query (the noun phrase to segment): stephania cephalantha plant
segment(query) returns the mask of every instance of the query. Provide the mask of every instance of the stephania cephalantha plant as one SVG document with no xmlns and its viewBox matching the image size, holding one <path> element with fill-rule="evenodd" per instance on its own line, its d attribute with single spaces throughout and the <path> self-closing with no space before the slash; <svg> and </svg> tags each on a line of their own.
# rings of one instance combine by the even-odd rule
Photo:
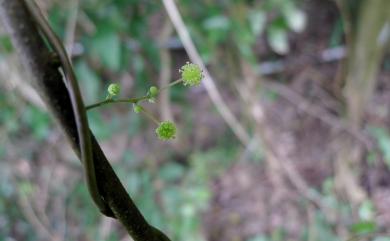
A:
<svg viewBox="0 0 390 241">
<path fill-rule="evenodd" d="M 133 109 L 136 114 L 141 113 L 154 122 L 158 126 L 155 130 L 157 137 L 161 140 L 165 141 L 173 139 L 176 137 L 176 127 L 174 123 L 170 121 L 160 121 L 156 118 L 145 108 L 140 104 L 146 100 L 154 104 L 160 92 L 177 84 L 183 83 L 183 85 L 191 87 L 200 85 L 201 82 L 204 77 L 202 69 L 198 65 L 188 62 L 180 68 L 179 71 L 182 77 L 166 86 L 159 88 L 155 86 L 151 86 L 145 95 L 137 98 L 133 98 L 121 99 L 117 98 L 121 91 L 120 85 L 113 83 L 108 86 L 107 91 L 107 95 L 106 99 L 97 103 L 87 106 L 85 110 L 88 110 L 105 105 L 115 103 L 123 103 L 127 102 L 133 104 Z"/>
<path fill-rule="evenodd" d="M 187 62 L 184 66 L 181 67 L 179 71 L 181 74 L 181 80 L 183 81 L 184 85 L 193 86 L 198 86 L 203 78 L 203 72 L 199 66 L 195 64 Z"/>
</svg>

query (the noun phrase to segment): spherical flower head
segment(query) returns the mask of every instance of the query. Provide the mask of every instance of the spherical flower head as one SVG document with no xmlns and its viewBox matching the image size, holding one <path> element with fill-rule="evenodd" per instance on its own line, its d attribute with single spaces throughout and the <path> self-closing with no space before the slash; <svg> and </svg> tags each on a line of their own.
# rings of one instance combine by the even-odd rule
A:
<svg viewBox="0 0 390 241">
<path fill-rule="evenodd" d="M 195 64 L 187 62 L 184 66 L 183 65 L 179 71 L 181 74 L 181 78 L 184 84 L 184 85 L 195 86 L 199 85 L 204 76 L 203 77 L 203 73 L 199 66 Z"/>
<path fill-rule="evenodd" d="M 164 121 L 163 123 L 162 121 L 156 130 L 156 133 L 159 139 L 164 140 L 174 139 L 176 134 L 176 127 L 174 123 L 169 121 Z"/>
<path fill-rule="evenodd" d="M 109 95 L 114 96 L 118 95 L 120 92 L 120 88 L 119 84 L 110 84 L 108 87 L 107 92 L 108 90 Z"/>
</svg>

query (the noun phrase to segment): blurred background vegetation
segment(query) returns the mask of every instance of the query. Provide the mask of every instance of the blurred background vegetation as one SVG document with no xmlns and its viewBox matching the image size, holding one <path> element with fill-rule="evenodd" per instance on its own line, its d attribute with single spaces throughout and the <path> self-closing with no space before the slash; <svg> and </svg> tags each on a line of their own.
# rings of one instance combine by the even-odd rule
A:
<svg viewBox="0 0 390 241">
<path fill-rule="evenodd" d="M 209 98 L 210 89 L 203 86 L 190 89 L 175 87 L 161 95 L 158 103 L 147 105 L 160 119 L 173 120 L 178 124 L 179 132 L 175 142 L 161 142 L 155 136 L 153 123 L 132 112 L 132 106 L 124 104 L 112 105 L 89 111 L 90 125 L 121 180 L 148 220 L 166 232 L 173 240 L 194 241 L 269 241 L 300 240 L 304 241 L 357 240 L 390 241 L 390 211 L 390 57 L 389 53 L 390 19 L 390 2 L 386 0 L 177 0 L 176 4 L 200 56 L 210 74 L 205 81 L 214 83 L 228 110 Z M 25 240 L 41 240 L 48 235 L 53 240 L 95 240 L 120 241 L 131 240 L 121 226 L 114 220 L 102 217 L 91 201 L 85 186 L 79 162 L 32 87 L 27 84 L 28 74 L 23 71 L 8 36 L 2 27 L 0 40 L 0 241 Z M 167 13 L 175 11 L 166 4 L 173 1 L 133 0 L 39 0 L 39 4 L 47 14 L 51 24 L 71 53 L 86 105 L 105 99 L 105 88 L 112 82 L 121 84 L 123 97 L 142 96 L 151 85 L 163 86 L 179 77 L 178 69 L 187 61 L 200 61 L 186 55 L 186 43 L 178 33 Z M 238 121 L 226 125 L 226 111 L 231 111 Z M 241 137 L 236 134 L 240 127 L 244 132 Z"/>
</svg>

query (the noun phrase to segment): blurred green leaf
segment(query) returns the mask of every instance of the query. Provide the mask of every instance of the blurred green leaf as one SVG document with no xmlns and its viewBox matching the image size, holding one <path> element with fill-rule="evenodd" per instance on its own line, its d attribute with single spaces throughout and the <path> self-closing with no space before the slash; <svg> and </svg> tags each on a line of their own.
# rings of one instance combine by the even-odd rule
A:
<svg viewBox="0 0 390 241">
<path fill-rule="evenodd" d="M 90 127 L 97 139 L 102 140 L 108 139 L 112 137 L 114 133 L 118 130 L 119 125 L 118 124 L 118 119 L 114 117 L 108 121 L 103 120 L 101 114 L 95 111 L 96 112 L 91 111 L 93 112 L 88 112 L 89 124 Z"/>
<path fill-rule="evenodd" d="M 203 44 L 201 45 L 208 45 L 208 49 L 212 50 L 216 48 L 219 43 L 224 42 L 225 42 L 228 34 L 228 31 L 230 27 L 230 23 L 225 16 L 216 16 L 209 19 L 207 19 L 204 23 L 204 28 L 206 32 L 206 34 L 203 39 Z M 223 23 L 222 19 L 226 19 L 226 23 Z M 214 18 L 221 18 L 220 20 Z M 216 22 L 220 21 L 220 23 Z"/>
<path fill-rule="evenodd" d="M 145 70 L 145 60 L 143 56 L 138 54 L 135 54 L 133 60 L 133 66 L 138 77 L 142 75 L 144 70 Z M 143 78 L 141 77 L 140 77 L 136 79 L 143 80 Z M 140 83 L 144 83 L 143 81 Z M 144 87 L 146 86 L 141 86 Z"/>
<path fill-rule="evenodd" d="M 336 235 L 332 227 L 326 220 L 323 214 L 319 212 L 316 213 L 315 222 L 315 230 L 317 234 L 316 237 L 317 238 L 316 241 L 330 241 L 330 240 L 334 241 L 338 241 L 340 240 Z"/>
<path fill-rule="evenodd" d="M 268 31 L 267 36 L 268 41 L 272 49 L 277 53 L 283 55 L 288 53 L 289 51 L 289 47 L 288 38 L 286 30 L 277 26 L 271 27 L 273 26 L 271 26 Z"/>
<path fill-rule="evenodd" d="M 89 67 L 85 61 L 78 61 L 75 65 L 75 71 L 78 77 L 81 87 L 81 91 L 83 95 L 85 104 L 91 104 L 96 102 L 101 99 L 105 98 L 105 93 L 101 91 L 101 84 L 100 86 L 101 81 L 98 75 Z"/>
<path fill-rule="evenodd" d="M 141 181 L 139 177 L 139 173 L 135 171 L 131 171 L 133 172 L 128 172 L 126 176 L 126 185 L 129 191 L 132 195 L 136 195 L 141 191 L 142 185 Z"/>
<path fill-rule="evenodd" d="M 390 237 L 384 236 L 379 236 L 381 237 L 377 237 L 372 241 L 390 241 Z"/>
<path fill-rule="evenodd" d="M 167 214 L 172 215 L 176 214 L 178 210 L 177 211 L 177 207 L 180 203 L 182 194 L 181 190 L 176 187 L 171 186 L 167 186 L 164 191 L 163 193 L 162 191 L 163 202 L 164 202 Z"/>
<path fill-rule="evenodd" d="M 376 161 L 378 158 L 378 154 L 373 150 L 372 150 L 368 152 L 367 157 L 367 163 L 368 163 L 370 167 L 374 166 Z"/>
<path fill-rule="evenodd" d="M 261 34 L 265 27 L 266 23 L 266 13 L 260 10 L 253 10 L 249 12 L 248 18 L 251 29 L 254 36 L 259 36 L 257 35 Z"/>
<path fill-rule="evenodd" d="M 2 110 L 2 112 L 0 116 L 0 125 L 4 127 L 6 129 L 7 133 L 11 134 L 18 131 L 20 127 L 19 124 L 19 123 L 16 119 L 18 118 L 18 114 L 16 110 L 17 109 L 12 108 L 8 103 L 4 102 L 0 102 L 0 107 Z"/>
<path fill-rule="evenodd" d="M 356 223 L 351 226 L 351 231 L 356 234 L 362 234 L 375 232 L 377 230 L 377 226 L 375 222 L 369 221 L 361 221 L 363 222 Z"/>
<path fill-rule="evenodd" d="M 166 163 L 161 169 L 159 173 L 160 177 L 164 180 L 169 182 L 171 181 L 175 181 L 182 177 L 184 174 L 185 170 L 183 166 L 176 163 Z"/>
<path fill-rule="evenodd" d="M 0 56 L 4 54 L 7 54 L 12 52 L 13 50 L 13 45 L 12 45 L 10 37 L 7 35 L 2 35 L 4 36 L 0 36 Z"/>
<path fill-rule="evenodd" d="M 101 216 L 100 212 L 93 203 L 90 196 L 86 186 L 84 182 L 80 182 L 72 191 L 72 195 L 69 195 L 69 205 L 72 209 L 69 210 L 69 212 L 74 214 L 82 223 L 80 224 L 84 227 L 89 227 L 93 229 L 97 221 Z M 88 232 L 93 234 L 96 232 Z M 82 210 L 82 212 L 79 211 Z"/>
<path fill-rule="evenodd" d="M 5 147 L 4 146 L 0 146 L 0 158 L 4 158 L 3 157 L 6 153 Z"/>
<path fill-rule="evenodd" d="M 384 160 L 389 168 L 390 166 L 390 136 L 389 132 L 385 128 L 377 127 L 369 127 L 368 129 L 371 134 L 375 137 L 378 142 L 379 146 L 379 148 L 383 154 L 384 158 Z"/>
<path fill-rule="evenodd" d="M 343 23 L 341 17 L 335 22 L 330 38 L 329 43 L 330 48 L 331 47 L 335 47 L 339 46 L 343 43 L 344 33 L 344 28 Z"/>
<path fill-rule="evenodd" d="M 32 133 L 37 140 L 41 140 L 46 139 L 49 133 L 49 129 L 50 119 L 47 113 L 43 111 L 36 107 L 31 106 L 25 110 L 22 115 L 22 122 L 32 129 Z"/>
<path fill-rule="evenodd" d="M 261 235 L 260 236 L 256 236 L 247 240 L 248 241 L 266 241 L 270 240 L 266 237 Z"/>
<path fill-rule="evenodd" d="M 118 233 L 116 232 L 111 232 L 107 240 L 104 241 L 120 241 L 121 239 Z"/>
<path fill-rule="evenodd" d="M 225 16 L 221 15 L 216 15 L 218 16 L 213 16 L 206 19 L 203 23 L 204 28 L 210 30 L 214 30 L 218 29 L 225 30 L 229 29 L 230 23 L 229 19 Z"/>
<path fill-rule="evenodd" d="M 19 191 L 20 191 L 22 195 L 26 196 L 30 196 L 34 191 L 34 187 L 33 187 L 32 183 L 31 183 L 27 181 L 23 181 L 18 184 Z"/>
<path fill-rule="evenodd" d="M 103 64 L 110 69 L 117 72 L 120 68 L 121 58 L 121 43 L 117 33 L 113 29 L 105 27 L 100 27 L 97 33 L 91 42 L 92 53 L 96 54 L 100 59 Z"/>
<path fill-rule="evenodd" d="M 187 198 L 188 198 L 197 204 L 199 208 L 203 208 L 208 202 L 212 195 L 209 189 L 206 185 L 199 185 L 195 186 L 195 185 L 191 187 L 193 188 L 187 190 L 186 194 Z"/>
<path fill-rule="evenodd" d="M 283 12 L 284 15 L 287 23 L 290 28 L 291 29 L 296 32 L 302 32 L 304 29 L 306 25 L 306 16 L 304 12 L 294 7 L 295 8 L 289 8 L 284 11 Z"/>
<path fill-rule="evenodd" d="M 271 235 L 272 239 L 272 241 L 284 241 L 286 238 L 286 233 L 284 229 L 282 228 L 277 228 L 273 230 Z"/>
<path fill-rule="evenodd" d="M 359 216 L 361 220 L 366 220 L 364 221 L 372 220 L 374 217 L 374 207 L 373 203 L 369 200 L 366 200 L 360 205 L 359 210 Z"/>
</svg>

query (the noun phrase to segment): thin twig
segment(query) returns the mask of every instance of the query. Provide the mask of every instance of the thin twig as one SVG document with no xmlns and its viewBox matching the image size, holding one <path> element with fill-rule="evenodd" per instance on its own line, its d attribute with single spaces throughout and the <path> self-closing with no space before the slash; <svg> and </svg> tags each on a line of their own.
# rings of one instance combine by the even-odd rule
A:
<svg viewBox="0 0 390 241">
<path fill-rule="evenodd" d="M 141 107 L 141 111 L 143 114 L 157 125 L 161 124 L 160 123 L 150 112 Z"/>
<path fill-rule="evenodd" d="M 159 50 L 161 62 L 159 77 L 159 87 L 160 89 L 167 85 L 168 85 L 172 75 L 171 70 L 171 66 L 172 62 L 170 53 L 168 48 L 160 48 Z M 168 89 L 160 94 L 159 98 L 160 114 L 162 120 L 168 120 L 173 121 L 173 115 L 171 109 L 170 94 L 170 90 Z M 173 31 L 173 27 L 168 18 L 165 21 L 158 39 L 159 46 L 163 46 L 167 42 Z"/>
<path fill-rule="evenodd" d="M 12 61 L 5 61 L 3 58 L 0 62 L 0 74 L 1 78 L 0 80 L 4 81 L 2 84 L 7 92 L 15 91 L 19 92 L 22 97 L 28 102 L 34 105 L 38 108 L 42 110 L 46 109 L 43 102 L 39 97 L 39 96 L 35 91 L 30 84 L 25 83 L 22 81 L 26 78 L 25 73 L 20 72 L 17 68 L 18 65 Z M 0 87 L 1 92 L 2 91 Z M 14 57 L 9 57 L 12 58 Z"/>
<path fill-rule="evenodd" d="M 150 94 L 147 94 L 147 95 L 140 97 L 136 98 L 120 99 L 114 99 L 110 96 L 106 99 L 97 103 L 86 106 L 85 109 L 88 110 L 99 107 L 109 104 L 122 103 L 131 103 L 136 104 L 149 99 L 151 98 Z M 158 91 L 157 95 L 163 91 L 165 91 L 171 87 L 183 81 L 181 80 L 183 79 L 179 79 L 177 80 L 172 82 L 158 90 Z"/>
<path fill-rule="evenodd" d="M 138 98 L 120 99 L 107 99 L 85 107 L 86 110 L 88 110 L 106 105 L 110 104 L 119 103 L 137 103 L 141 101 L 149 99 L 151 97 L 146 95 Z"/>
<path fill-rule="evenodd" d="M 179 80 L 176 80 L 170 83 L 166 86 L 163 86 L 160 90 L 160 91 L 165 90 L 183 81 L 182 79 L 177 79 Z"/>
</svg>

